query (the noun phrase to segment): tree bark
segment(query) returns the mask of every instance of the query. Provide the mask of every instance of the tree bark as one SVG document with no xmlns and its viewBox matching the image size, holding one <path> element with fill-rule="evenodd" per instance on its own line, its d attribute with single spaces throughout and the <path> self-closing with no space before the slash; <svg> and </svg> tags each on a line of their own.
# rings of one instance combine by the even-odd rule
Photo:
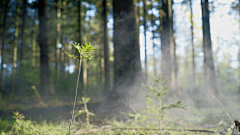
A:
<svg viewBox="0 0 240 135">
<path fill-rule="evenodd" d="M 238 60 L 239 68 L 238 66 L 239 71 L 238 69 L 239 72 L 238 75 L 239 81 L 240 79 L 240 41 L 238 41 Z M 239 34 L 240 32 L 240 0 L 238 0 L 238 6 L 239 16 L 238 20 L 239 18 Z M 239 86 L 239 94 L 240 92 L 240 84 Z"/>
<path fill-rule="evenodd" d="M 175 79 L 175 85 L 174 83 L 175 87 L 175 90 L 178 90 L 178 65 L 176 51 L 176 45 L 175 38 L 173 38 L 174 42 L 174 65 Z"/>
<path fill-rule="evenodd" d="M 113 0 L 113 4 L 114 26 L 114 34 L 113 38 L 114 46 L 114 87 L 110 95 L 110 99 L 116 100 L 118 98 L 124 98 L 129 99 L 130 94 L 131 90 L 130 87 L 134 85 L 138 76 L 141 72 L 140 53 L 139 48 L 139 44 L 138 21 L 137 12 L 136 5 L 135 7 L 136 1 L 134 0 Z"/>
<path fill-rule="evenodd" d="M 82 28 L 81 24 L 82 20 L 82 10 L 81 12 L 82 8 L 82 3 L 81 5 L 82 0 L 79 0 L 78 3 L 78 35 L 79 35 L 78 39 L 78 43 L 81 44 L 82 42 L 82 34 L 81 32 Z M 83 72 L 81 72 L 80 75 L 80 87 L 82 91 L 83 89 Z M 77 73 L 78 68 L 77 64 L 78 66 L 78 62 L 76 61 L 75 61 L 75 72 Z M 81 66 L 81 71 L 83 71 L 83 66 Z M 79 55 L 77 51 L 76 52 L 77 57 Z"/>
<path fill-rule="evenodd" d="M 19 2 L 21 1 L 17 0 L 16 12 L 15 19 L 15 27 L 14 38 L 13 53 L 12 69 L 12 77 L 13 75 L 12 82 L 13 80 L 12 85 L 12 93 L 15 93 L 15 89 L 16 83 L 15 85 L 16 74 L 17 58 L 17 48 L 19 33 L 19 21 L 20 23 L 19 16 L 20 9 L 19 6 Z"/>
<path fill-rule="evenodd" d="M 104 43 L 105 42 L 101 43 L 100 48 L 100 56 L 101 70 L 101 83 L 104 84 L 105 84 L 105 66 L 104 62 L 105 64 L 104 57 Z M 103 37 L 104 39 L 104 35 L 103 33 Z"/>
<path fill-rule="evenodd" d="M 218 94 L 218 90 L 217 87 L 215 74 L 214 70 L 214 66 L 212 52 L 211 38 L 210 31 L 209 13 L 209 11 L 208 0 L 201 0 L 202 13 L 203 37 L 203 43 L 204 61 L 204 65 L 205 79 L 205 83 L 207 94 L 207 95 L 212 94 L 214 94 L 217 98 Z"/>
<path fill-rule="evenodd" d="M 190 12 L 191 26 L 191 38 L 192 52 L 192 79 L 193 89 L 195 92 L 196 88 L 196 75 L 195 68 L 196 70 L 195 57 L 195 50 L 194 43 L 193 39 L 194 40 L 193 25 L 193 15 L 192 4 L 192 0 L 190 0 Z"/>
<path fill-rule="evenodd" d="M 155 37 L 154 34 L 155 33 L 152 29 L 152 35 L 153 33 L 152 38 L 153 47 L 152 45 L 153 52 L 153 63 L 154 73 L 153 74 L 155 78 L 157 75 L 156 62 L 155 53 L 156 55 L 155 48 L 156 46 L 154 42 L 153 41 Z M 153 17 L 154 17 L 153 13 L 152 12 L 151 19 L 151 23 L 152 27 L 155 25 Z M 151 1 L 151 9 L 153 9 L 153 1 Z"/>
<path fill-rule="evenodd" d="M 31 31 L 32 35 L 31 36 L 32 40 L 31 38 L 32 50 L 32 66 L 35 67 L 36 67 L 37 63 L 36 65 L 37 62 L 36 61 L 37 54 L 36 49 L 37 51 L 36 40 L 37 36 L 36 35 L 36 31 L 34 29 L 36 28 L 32 28 L 32 33 Z"/>
<path fill-rule="evenodd" d="M 176 74 L 178 74 L 174 71 L 176 71 L 175 68 L 175 57 L 176 59 L 175 54 L 174 40 L 173 33 L 174 33 L 173 26 L 173 15 L 172 4 L 172 0 L 168 0 L 169 21 L 169 26 L 170 24 L 169 29 L 170 45 L 171 65 L 171 76 L 170 81 L 171 85 L 170 89 L 174 91 L 175 91 L 177 87 L 176 84 Z"/>
<path fill-rule="evenodd" d="M 47 0 L 40 0 L 38 4 L 38 14 L 40 23 L 39 24 L 39 32 L 38 41 L 40 49 L 40 71 L 41 89 L 41 93 L 43 96 L 50 97 L 53 95 L 54 95 L 54 90 L 51 82 L 51 75 L 48 51 L 48 46 L 47 42 L 48 38 L 47 21 Z"/>
<path fill-rule="evenodd" d="M 162 77 L 165 78 L 167 77 L 170 81 L 171 79 L 171 64 L 172 66 L 171 58 L 171 54 L 170 49 L 171 51 L 170 42 L 170 25 L 168 4 L 168 0 L 162 0 L 162 6 L 161 8 L 164 13 L 161 13 L 160 11 L 160 25 L 161 43 L 161 63 L 162 61 L 161 67 Z M 170 86 L 172 85 L 167 84 Z"/>
<path fill-rule="evenodd" d="M 57 80 L 59 80 L 58 77 L 59 79 L 59 75 L 58 71 L 59 65 L 60 51 L 59 46 L 61 39 L 61 22 L 60 24 L 61 16 L 61 6 L 62 2 L 61 0 L 57 0 L 57 16 L 56 14 L 57 18 L 57 22 L 58 21 L 56 25 L 56 38 L 55 53 L 55 60 L 56 64 L 55 67 L 55 71 L 57 76 Z"/>
<path fill-rule="evenodd" d="M 147 79 L 148 74 L 147 70 L 148 72 L 147 59 L 147 44 L 146 33 L 147 29 L 146 24 L 147 17 L 146 19 L 147 14 L 146 16 L 147 12 L 146 14 L 146 7 L 147 9 L 146 4 L 146 0 L 143 0 L 143 4 L 144 8 L 143 6 L 144 12 L 144 25 L 143 23 L 144 27 L 144 45 L 145 51 L 144 49 L 145 58 L 145 62 L 144 60 L 145 64 L 145 74 Z"/>
<path fill-rule="evenodd" d="M 9 0 L 4 0 L 4 6 L 2 10 L 3 10 L 3 14 L 2 18 L 3 16 L 2 35 L 2 39 L 1 54 L 1 67 L 0 82 L 0 92 L 4 90 L 4 81 L 3 74 L 4 70 L 3 72 L 4 57 L 4 47 L 6 32 L 6 20 L 7 14 L 8 4 Z"/>
<path fill-rule="evenodd" d="M 26 14 L 27 0 L 23 0 L 23 10 L 22 19 L 22 23 L 21 28 L 22 26 L 21 33 L 21 40 L 20 55 L 20 62 L 23 58 L 24 52 L 24 45 L 25 41 L 24 43 L 24 37 L 25 23 Z"/>
<path fill-rule="evenodd" d="M 107 20 L 107 0 L 103 0 L 103 18 L 104 22 L 103 20 L 104 24 L 104 62 L 105 66 L 104 64 L 105 69 L 104 74 L 105 72 L 104 76 L 105 74 L 105 93 L 109 93 L 110 89 L 110 83 L 109 68 L 109 50 L 108 41 Z"/>
<path fill-rule="evenodd" d="M 83 73 L 82 71 L 83 75 L 82 73 L 83 79 L 83 87 L 84 95 L 86 90 L 87 92 L 88 88 L 88 63 L 86 59 L 85 58 L 82 62 L 83 71 L 82 69 Z M 87 15 L 86 12 L 87 14 L 87 9 L 86 4 L 88 3 L 85 3 L 84 14 L 85 12 L 85 18 Z M 85 42 L 88 42 L 87 39 L 88 38 L 85 38 Z M 86 23 L 86 22 L 87 21 L 83 22 Z M 86 25 L 85 28 L 86 30 Z"/>
</svg>

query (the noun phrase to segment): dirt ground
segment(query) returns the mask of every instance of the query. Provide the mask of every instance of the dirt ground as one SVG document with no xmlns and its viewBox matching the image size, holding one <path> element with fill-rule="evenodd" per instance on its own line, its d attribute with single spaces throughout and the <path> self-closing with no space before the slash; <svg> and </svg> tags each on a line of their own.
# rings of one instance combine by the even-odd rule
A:
<svg viewBox="0 0 240 135">
<path fill-rule="evenodd" d="M 11 117 L 12 116 L 14 111 L 18 111 L 19 113 L 24 114 L 25 118 L 28 119 L 38 122 L 45 120 L 48 122 L 52 121 L 53 122 L 59 122 L 63 120 L 67 120 L 72 118 L 71 117 L 72 105 L 63 105 L 65 106 L 51 107 L 34 107 L 27 109 L 18 109 L 8 110 L 0 109 L 0 117 L 3 118 Z M 94 113 L 96 112 L 96 110 L 100 104 L 101 103 L 88 103 L 88 110 Z M 76 110 L 82 109 L 83 105 L 76 105 Z"/>
</svg>

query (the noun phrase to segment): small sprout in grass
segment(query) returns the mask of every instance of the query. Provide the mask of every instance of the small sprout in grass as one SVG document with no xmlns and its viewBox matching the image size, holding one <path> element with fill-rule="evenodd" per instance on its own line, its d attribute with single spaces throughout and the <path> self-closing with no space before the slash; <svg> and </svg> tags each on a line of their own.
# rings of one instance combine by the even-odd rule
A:
<svg viewBox="0 0 240 135">
<path fill-rule="evenodd" d="M 90 125 L 90 121 L 89 123 L 90 119 L 90 116 L 95 116 L 95 114 L 91 112 L 90 113 L 87 107 L 87 103 L 89 102 L 90 98 L 86 97 L 82 97 L 82 100 L 77 103 L 84 104 L 84 106 L 83 110 L 78 110 L 74 116 L 76 117 L 79 116 L 84 113 L 86 114 L 86 121 L 85 121 L 87 126 Z"/>
</svg>

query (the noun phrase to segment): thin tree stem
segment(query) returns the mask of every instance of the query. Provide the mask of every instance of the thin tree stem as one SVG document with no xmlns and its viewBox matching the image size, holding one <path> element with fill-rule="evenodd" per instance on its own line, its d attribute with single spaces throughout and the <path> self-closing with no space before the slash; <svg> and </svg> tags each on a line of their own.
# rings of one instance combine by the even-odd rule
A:
<svg viewBox="0 0 240 135">
<path fill-rule="evenodd" d="M 80 55 L 80 62 L 78 63 L 80 63 L 79 67 L 79 71 L 77 81 L 75 93 L 74 105 L 73 106 L 72 119 L 70 120 L 69 127 L 69 135 L 70 135 L 71 127 L 72 121 L 73 123 L 74 116 L 75 104 L 76 106 L 77 92 L 78 84 L 81 70 L 82 59 Z"/>
</svg>

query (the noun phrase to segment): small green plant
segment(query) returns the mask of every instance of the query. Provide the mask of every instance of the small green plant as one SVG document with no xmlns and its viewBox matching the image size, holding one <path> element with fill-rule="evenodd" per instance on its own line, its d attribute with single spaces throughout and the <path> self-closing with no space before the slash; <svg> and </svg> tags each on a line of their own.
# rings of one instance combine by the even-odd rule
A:
<svg viewBox="0 0 240 135">
<path fill-rule="evenodd" d="M 143 84 L 142 85 L 147 93 L 145 97 L 146 97 L 146 103 L 147 107 L 143 110 L 147 112 L 148 116 L 149 115 L 155 119 L 157 118 L 158 120 L 158 126 L 161 131 L 162 127 L 162 121 L 164 117 L 164 112 L 166 109 L 177 108 L 185 109 L 186 111 L 186 106 L 183 106 L 181 102 L 181 101 L 168 105 L 165 103 L 169 102 L 168 100 L 163 97 L 169 92 L 169 88 L 166 85 L 168 82 L 167 78 L 163 79 L 162 79 L 160 74 L 157 78 L 153 77 L 152 76 L 153 82 L 152 86 L 148 86 Z"/>
<path fill-rule="evenodd" d="M 24 120 L 25 116 L 16 111 L 17 112 L 13 112 L 13 116 L 12 116 L 15 120 L 13 124 L 12 131 L 13 134 L 24 134 L 28 135 L 33 134 L 40 134 L 39 130 L 35 128 L 33 123 L 29 120 L 24 121 L 26 120 Z"/>
<path fill-rule="evenodd" d="M 90 116 L 95 116 L 95 114 L 91 112 L 90 113 L 87 107 L 87 103 L 89 102 L 90 98 L 86 97 L 82 97 L 82 99 L 83 100 L 79 101 L 79 103 L 84 105 L 84 106 L 83 110 L 78 110 L 74 116 L 76 117 L 82 115 L 84 112 L 86 115 L 86 119 L 85 119 L 87 127 L 89 124 L 90 126 L 90 121 L 89 123 L 90 119 Z"/>
<path fill-rule="evenodd" d="M 77 49 L 77 50 L 79 54 L 79 56 L 77 56 L 73 54 L 71 54 L 63 50 L 64 53 L 70 57 L 71 57 L 78 60 L 80 65 L 79 66 L 79 71 L 77 81 L 75 93 L 75 95 L 73 109 L 72 114 L 72 118 L 69 123 L 69 135 L 70 135 L 71 127 L 71 125 L 73 121 L 74 117 L 74 113 L 75 107 L 77 96 L 77 91 L 78 85 L 81 69 L 82 60 L 85 59 L 91 60 L 95 57 L 90 53 L 94 51 L 94 47 L 90 44 L 92 43 L 88 43 L 82 44 L 82 45 L 78 43 L 78 45 L 75 41 L 75 43 L 71 45 L 76 49 Z"/>
</svg>

